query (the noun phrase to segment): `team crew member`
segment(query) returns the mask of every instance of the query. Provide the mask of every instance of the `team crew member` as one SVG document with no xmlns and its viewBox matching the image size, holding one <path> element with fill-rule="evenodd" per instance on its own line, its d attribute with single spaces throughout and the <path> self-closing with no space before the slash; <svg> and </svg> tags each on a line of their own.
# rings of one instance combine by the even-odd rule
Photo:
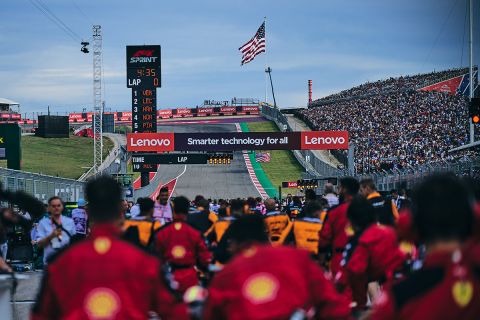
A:
<svg viewBox="0 0 480 320">
<path fill-rule="evenodd" d="M 305 217 L 298 219 L 294 221 L 292 231 L 289 236 L 288 243 L 293 242 L 297 248 L 309 251 L 312 256 L 317 257 L 318 251 L 318 246 L 319 234 L 322 228 L 322 223 L 321 216 L 324 212 L 323 207 L 318 201 L 310 201 L 304 208 Z"/>
<path fill-rule="evenodd" d="M 188 319 L 185 306 L 176 302 L 165 286 L 160 273 L 161 264 L 158 259 L 145 253 L 134 246 L 120 239 L 121 230 L 117 226 L 120 218 L 120 203 L 122 190 L 119 184 L 110 177 L 103 176 L 88 182 L 85 192 L 89 203 L 89 217 L 93 224 L 91 235 L 86 239 L 77 243 L 57 256 L 46 269 L 39 294 L 32 312 L 32 320 L 79 319 L 147 319 L 150 311 L 154 311 L 163 319 Z"/>
<path fill-rule="evenodd" d="M 213 230 L 213 225 L 218 219 L 217 215 L 214 212 L 210 211 L 209 203 L 207 199 L 206 199 L 201 196 L 197 196 L 195 203 L 197 205 L 189 213 L 187 217 L 187 223 L 202 233 L 202 235 L 206 236 Z"/>
<path fill-rule="evenodd" d="M 213 226 L 212 232 L 209 233 L 208 237 L 209 243 L 212 243 L 219 244 L 223 236 L 231 224 L 235 219 L 235 217 L 227 215 L 227 211 L 226 208 L 222 208 L 218 210 L 218 219 Z"/>
<path fill-rule="evenodd" d="M 351 237 L 344 253 L 344 258 L 340 264 L 344 267 L 335 276 L 340 288 L 351 287 L 353 301 L 356 302 L 358 310 L 363 310 L 367 302 L 367 290 L 369 282 L 377 282 L 382 283 L 393 278 L 395 272 L 401 271 L 405 260 L 405 255 L 399 250 L 396 234 L 394 229 L 390 227 L 377 224 L 375 220 L 375 210 L 368 200 L 360 196 L 356 196 L 352 201 L 347 211 L 347 215 L 355 234 Z"/>
<path fill-rule="evenodd" d="M 347 213 L 348 208 L 352 199 L 358 192 L 359 188 L 359 184 L 357 180 L 351 177 L 341 178 L 339 191 L 341 203 L 340 205 L 328 211 L 327 215 L 323 223 L 323 226 L 319 238 L 319 257 L 321 264 L 325 264 L 327 258 L 327 254 L 331 254 L 330 270 L 334 276 L 339 270 L 343 252 L 348 241 L 348 236 L 347 232 L 349 228 Z"/>
<path fill-rule="evenodd" d="M 398 210 L 395 204 L 392 200 L 385 199 L 377 192 L 376 187 L 372 179 L 368 178 L 369 179 L 363 179 L 360 183 L 360 194 L 364 196 L 372 205 L 375 209 L 376 221 L 381 224 L 385 225 L 394 226 L 396 221 L 399 217 Z"/>
<path fill-rule="evenodd" d="M 274 248 L 266 246 L 268 239 L 265 233 L 262 218 L 257 215 L 246 215 L 235 221 L 231 226 L 231 250 L 237 256 L 216 275 L 209 288 L 209 294 L 204 313 L 204 319 L 252 319 L 305 319 L 308 312 L 309 318 L 332 319 L 348 319 L 350 312 L 347 301 L 337 294 L 331 283 L 325 279 L 322 272 L 310 258 L 306 252 L 289 247 Z"/>
<path fill-rule="evenodd" d="M 267 212 L 264 218 L 265 224 L 269 238 L 270 242 L 275 246 L 281 245 L 284 243 L 292 228 L 292 223 L 287 214 L 280 212 L 276 210 L 276 204 L 274 199 L 267 199 L 265 202 Z"/>
<path fill-rule="evenodd" d="M 183 197 L 178 197 L 173 200 L 173 222 L 164 226 L 157 232 L 155 242 L 155 249 L 162 261 L 167 263 L 171 269 L 175 280 L 178 284 L 178 292 L 183 293 L 190 287 L 198 285 L 198 280 L 196 266 L 201 270 L 207 270 L 211 257 L 201 233 L 186 223 L 187 216 L 189 211 L 190 204 L 187 198 Z"/>
<path fill-rule="evenodd" d="M 421 242 L 425 243 L 427 254 L 422 269 L 415 272 L 402 281 L 391 286 L 377 302 L 372 315 L 372 319 L 405 319 L 412 320 L 435 319 L 480 319 L 480 305 L 478 301 L 480 289 L 479 278 L 467 261 L 466 257 L 461 253 L 462 245 L 472 235 L 473 217 L 471 197 L 467 189 L 455 177 L 443 175 L 429 177 L 425 182 L 420 185 L 414 196 L 413 222 Z"/>
<path fill-rule="evenodd" d="M 168 187 L 162 187 L 159 192 L 159 195 L 157 196 L 157 200 L 155 203 L 155 207 L 153 216 L 155 220 L 158 220 L 161 224 L 165 224 L 171 222 L 173 219 L 172 209 L 170 204 L 168 200 L 169 200 L 169 191 Z"/>
<path fill-rule="evenodd" d="M 301 213 L 303 206 L 299 196 L 294 196 L 291 203 L 289 204 L 288 205 L 285 211 L 291 219 L 294 219 L 298 217 Z"/>
<path fill-rule="evenodd" d="M 232 257 L 229 247 L 231 240 L 231 234 L 230 226 L 225 232 L 217 246 L 214 252 L 214 258 L 215 262 L 218 262 L 222 264 L 226 264 Z M 230 207 L 225 208 L 226 210 L 230 209 L 231 217 L 235 220 L 243 216 L 244 214 L 244 201 L 239 199 L 235 199 L 230 202 Z"/>
<path fill-rule="evenodd" d="M 153 220 L 154 206 L 155 204 L 153 200 L 149 198 L 139 198 L 138 201 L 140 208 L 140 214 L 124 222 L 124 227 L 126 238 L 132 241 L 132 242 L 145 248 L 149 247 L 153 242 L 155 231 L 159 229 L 161 225 L 158 220 Z"/>
<path fill-rule="evenodd" d="M 44 217 L 39 223 L 37 229 L 37 244 L 39 247 L 44 249 L 43 263 L 47 264 L 49 258 L 58 251 L 69 244 L 72 238 L 76 233 L 76 228 L 73 220 L 63 215 L 62 214 L 64 208 L 62 200 L 58 197 L 53 197 L 48 200 L 48 207 L 49 217 Z"/>
</svg>

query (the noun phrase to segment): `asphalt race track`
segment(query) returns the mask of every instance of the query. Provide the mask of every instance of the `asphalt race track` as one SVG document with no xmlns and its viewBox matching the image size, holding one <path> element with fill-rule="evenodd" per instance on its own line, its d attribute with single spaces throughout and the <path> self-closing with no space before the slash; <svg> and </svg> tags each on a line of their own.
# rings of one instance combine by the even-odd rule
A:
<svg viewBox="0 0 480 320">
<path fill-rule="evenodd" d="M 152 187 L 158 186 L 158 183 L 164 184 L 177 177 L 178 177 L 172 196 L 184 195 L 191 199 L 200 194 L 207 198 L 216 199 L 230 199 L 239 197 L 260 196 L 250 178 L 243 158 L 241 152 L 235 152 L 233 162 L 229 165 L 161 165 L 157 176 L 153 182 L 154 186 L 150 187 L 148 191 L 151 191 Z M 205 125 L 201 124 L 175 125 L 170 126 L 164 125 L 158 127 L 158 132 L 176 132 L 180 133 L 211 132 L 236 132 L 235 124 L 225 124 Z"/>
</svg>

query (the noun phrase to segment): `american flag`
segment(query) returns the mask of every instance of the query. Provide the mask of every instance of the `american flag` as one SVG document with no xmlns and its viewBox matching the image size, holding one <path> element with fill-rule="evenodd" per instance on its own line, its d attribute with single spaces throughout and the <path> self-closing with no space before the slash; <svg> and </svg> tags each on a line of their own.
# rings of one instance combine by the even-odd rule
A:
<svg viewBox="0 0 480 320">
<path fill-rule="evenodd" d="M 243 65 L 250 62 L 259 54 L 266 51 L 265 30 L 265 21 L 257 31 L 254 37 L 251 39 L 241 47 L 238 49 L 243 53 L 241 65 Z"/>
<path fill-rule="evenodd" d="M 256 162 L 270 162 L 271 158 L 271 156 L 269 152 L 265 152 L 261 153 L 255 153 L 255 158 Z"/>
</svg>

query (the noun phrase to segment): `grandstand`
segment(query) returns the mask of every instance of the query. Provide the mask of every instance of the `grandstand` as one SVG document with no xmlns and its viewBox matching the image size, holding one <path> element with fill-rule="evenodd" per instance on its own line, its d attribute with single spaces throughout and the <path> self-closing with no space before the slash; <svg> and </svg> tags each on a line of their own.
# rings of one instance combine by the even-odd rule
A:
<svg viewBox="0 0 480 320">
<path fill-rule="evenodd" d="M 21 119 L 20 110 L 20 104 L 17 102 L 4 98 L 0 98 L 0 121 L 17 121 Z"/>
<path fill-rule="evenodd" d="M 443 71 L 427 73 L 428 74 L 419 74 L 412 76 L 403 76 L 395 78 L 391 78 L 384 80 L 379 80 L 375 82 L 368 82 L 364 84 L 315 100 L 312 102 L 312 106 L 316 106 L 337 101 L 341 99 L 353 99 L 370 95 L 375 95 L 385 93 L 420 89 L 439 82 L 469 73 L 468 68 L 458 68 Z"/>
<path fill-rule="evenodd" d="M 420 165 L 437 161 L 452 161 L 480 155 L 478 151 L 468 150 L 452 154 L 447 151 L 467 143 L 469 138 L 467 98 L 462 94 L 420 90 L 427 86 L 464 75 L 468 69 L 454 69 L 445 71 L 396 78 L 364 84 L 315 101 L 306 109 L 298 111 L 297 115 L 314 130 L 348 130 L 352 141 L 355 146 L 355 167 L 357 173 L 369 173 L 400 169 L 414 168 Z"/>
</svg>

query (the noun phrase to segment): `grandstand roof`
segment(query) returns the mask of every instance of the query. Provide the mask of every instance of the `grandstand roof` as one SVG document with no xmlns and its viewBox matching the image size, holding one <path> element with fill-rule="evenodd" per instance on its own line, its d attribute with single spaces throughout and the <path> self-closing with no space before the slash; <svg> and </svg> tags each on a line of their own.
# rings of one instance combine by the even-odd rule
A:
<svg viewBox="0 0 480 320">
<path fill-rule="evenodd" d="M 15 105 L 19 105 L 19 103 L 5 98 L 0 98 L 0 104 Z"/>
</svg>

